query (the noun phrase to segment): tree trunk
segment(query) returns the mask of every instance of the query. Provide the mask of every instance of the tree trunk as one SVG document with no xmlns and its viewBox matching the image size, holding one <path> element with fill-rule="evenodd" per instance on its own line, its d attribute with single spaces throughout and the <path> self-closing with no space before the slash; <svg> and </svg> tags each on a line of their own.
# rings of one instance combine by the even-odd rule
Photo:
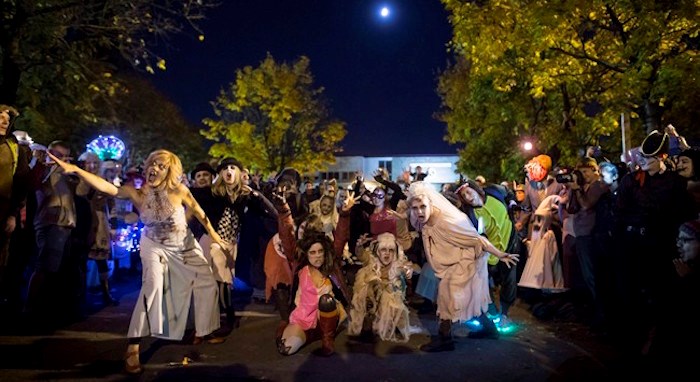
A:
<svg viewBox="0 0 700 382">
<path fill-rule="evenodd" d="M 655 130 L 659 130 L 661 115 L 661 111 L 658 103 L 645 99 L 642 104 L 641 111 L 642 121 L 646 134 L 648 134 Z"/>
</svg>

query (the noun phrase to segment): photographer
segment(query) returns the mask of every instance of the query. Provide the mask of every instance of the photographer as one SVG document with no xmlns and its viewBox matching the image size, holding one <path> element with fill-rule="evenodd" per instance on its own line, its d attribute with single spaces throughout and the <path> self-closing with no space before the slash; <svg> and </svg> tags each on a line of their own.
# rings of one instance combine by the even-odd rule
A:
<svg viewBox="0 0 700 382">
<path fill-rule="evenodd" d="M 579 160 L 576 170 L 571 173 L 572 178 L 567 184 L 569 191 L 567 210 L 573 217 L 573 227 L 576 238 L 575 247 L 581 270 L 582 278 L 588 291 L 590 300 L 593 305 L 593 327 L 603 325 L 603 308 L 599 285 L 595 280 L 600 280 L 598 265 L 601 259 L 596 258 L 597 254 L 605 253 L 599 247 L 594 235 L 596 218 L 596 205 L 605 194 L 609 193 L 609 188 L 600 178 L 598 171 L 598 165 L 595 159 L 588 157 L 584 157 Z"/>
</svg>

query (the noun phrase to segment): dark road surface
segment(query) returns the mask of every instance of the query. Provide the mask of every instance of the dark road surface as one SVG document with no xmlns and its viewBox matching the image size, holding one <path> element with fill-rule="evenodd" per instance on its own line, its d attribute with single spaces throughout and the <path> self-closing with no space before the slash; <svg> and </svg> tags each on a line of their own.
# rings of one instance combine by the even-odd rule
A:
<svg viewBox="0 0 700 382">
<path fill-rule="evenodd" d="M 312 343 L 290 357 L 277 354 L 273 337 L 279 319 L 273 305 L 253 302 L 242 305 L 239 311 L 240 326 L 231 332 L 225 343 L 217 345 L 208 344 L 194 345 L 151 339 L 144 340 L 141 359 L 146 371 L 138 376 L 127 376 L 122 371 L 126 341 L 125 336 L 132 308 L 138 293 L 138 282 L 132 277 L 114 285 L 122 304 L 114 307 L 102 307 L 94 294 L 88 301 L 94 309 L 82 320 L 62 325 L 47 333 L 36 334 L 21 328 L 27 323 L 4 323 L 0 341 L 0 381 L 107 381 L 130 380 L 156 381 L 484 381 L 605 381 L 626 374 L 629 366 L 605 337 L 593 334 L 585 325 L 573 322 L 540 321 L 533 317 L 528 306 L 519 300 L 511 311 L 511 318 L 519 325 L 516 331 L 497 340 L 466 338 L 466 328 L 460 326 L 454 330 L 457 343 L 455 351 L 429 354 L 420 351 L 419 346 L 429 341 L 428 332 L 435 333 L 437 321 L 434 314 L 418 315 L 412 309 L 411 322 L 422 332 L 413 335 L 407 344 L 397 344 L 378 341 L 371 343 L 355 342 L 343 332 L 336 338 L 336 354 L 328 358 L 317 356 L 314 351 L 320 347 L 320 342 Z"/>
</svg>

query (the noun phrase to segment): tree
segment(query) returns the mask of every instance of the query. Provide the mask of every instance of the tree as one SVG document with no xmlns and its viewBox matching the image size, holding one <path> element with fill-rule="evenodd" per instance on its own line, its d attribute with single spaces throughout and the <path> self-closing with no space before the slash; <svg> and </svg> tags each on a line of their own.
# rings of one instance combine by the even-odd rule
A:
<svg viewBox="0 0 700 382">
<path fill-rule="evenodd" d="M 334 153 L 342 151 L 338 144 L 346 134 L 345 123 L 330 118 L 330 110 L 322 96 L 323 88 L 314 88 L 309 59 L 303 56 L 291 64 L 277 63 L 269 53 L 257 68 L 245 67 L 236 71 L 236 78 L 227 89 L 222 90 L 216 101 L 212 102 L 216 118 L 208 118 L 203 121 L 210 129 L 200 131 L 206 138 L 214 142 L 209 152 L 213 157 L 233 156 L 249 166 L 269 172 L 278 171 L 286 167 L 293 167 L 303 173 L 323 169 L 335 160 Z"/>
<path fill-rule="evenodd" d="M 12 1 L 3 0 L 0 5 L 0 103 L 17 105 L 23 113 L 17 125 L 42 139 L 70 135 L 76 126 L 99 123 L 104 114 L 95 108 L 97 102 L 103 103 L 112 101 L 121 85 L 114 73 L 121 67 L 135 67 L 153 73 L 156 67 L 165 70 L 165 60 L 154 53 L 151 48 L 171 34 L 181 32 L 188 28 L 198 32 L 197 22 L 203 18 L 205 10 L 213 6 L 208 0 L 87 0 Z"/>
<path fill-rule="evenodd" d="M 453 142 L 465 142 L 464 162 L 474 162 L 485 156 L 498 155 L 498 151 L 483 141 L 495 137 L 511 145 L 521 134 L 536 137 L 542 150 L 569 165 L 586 145 L 603 143 L 611 153 L 618 150 L 619 114 L 625 112 L 632 116 L 637 141 L 644 133 L 669 123 L 665 113 L 680 115 L 695 108 L 684 94 L 697 94 L 699 68 L 696 58 L 698 51 L 698 5 L 696 1 L 657 2 L 650 0 L 613 2 L 598 0 L 551 1 L 535 0 L 510 0 L 476 1 L 442 0 L 449 12 L 454 31 L 451 47 L 459 61 L 442 74 L 438 90 L 443 98 L 443 106 L 438 117 L 448 123 L 448 139 Z M 469 81 L 458 86 L 455 81 Z M 492 129 L 500 131 L 479 134 Z"/>
<path fill-rule="evenodd" d="M 198 129 L 184 118 L 179 109 L 149 82 L 140 76 L 135 75 L 121 77 L 117 80 L 129 85 L 119 89 L 122 94 L 113 102 L 109 105 L 112 119 L 103 121 L 101 125 L 87 125 L 77 129 L 70 141 L 73 147 L 83 147 L 90 140 L 100 135 L 114 135 L 122 139 L 127 146 L 127 166 L 139 166 L 154 149 L 166 149 L 176 153 L 181 160 L 186 171 L 197 163 L 207 159 L 207 151 L 204 144 L 204 139 L 198 133 Z M 96 105 L 101 109 L 106 105 Z"/>
</svg>

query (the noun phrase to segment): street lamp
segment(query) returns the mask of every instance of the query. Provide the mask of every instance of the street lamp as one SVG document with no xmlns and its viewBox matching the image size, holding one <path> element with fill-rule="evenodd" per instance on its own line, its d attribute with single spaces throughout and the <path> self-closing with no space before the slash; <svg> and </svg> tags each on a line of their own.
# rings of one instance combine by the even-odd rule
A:
<svg viewBox="0 0 700 382">
<path fill-rule="evenodd" d="M 533 149 L 533 145 L 532 142 L 528 141 L 524 141 L 522 144 L 522 148 L 527 152 L 531 151 Z"/>
</svg>

